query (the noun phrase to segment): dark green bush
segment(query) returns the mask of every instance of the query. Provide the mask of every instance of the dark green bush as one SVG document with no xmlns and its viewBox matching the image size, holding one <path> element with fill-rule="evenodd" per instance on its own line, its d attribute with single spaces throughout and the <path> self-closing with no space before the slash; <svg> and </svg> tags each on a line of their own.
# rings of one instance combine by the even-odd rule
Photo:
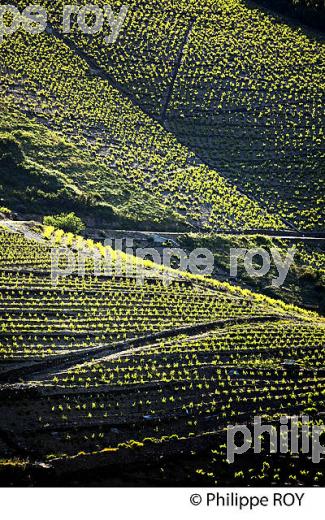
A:
<svg viewBox="0 0 325 520">
<path fill-rule="evenodd" d="M 71 213 L 62 213 L 58 215 L 48 216 L 44 216 L 43 223 L 46 225 L 53 226 L 57 228 L 61 229 L 67 232 L 71 232 L 75 234 L 78 234 L 85 230 L 85 225 L 81 219 L 74 213 L 70 212 Z"/>
<path fill-rule="evenodd" d="M 298 276 L 300 280 L 308 282 L 314 282 L 318 280 L 318 274 L 312 267 L 308 266 L 303 266 L 302 268 L 298 269 Z"/>
<path fill-rule="evenodd" d="M 12 211 L 6 207 L 2 206 L 0 206 L 0 213 L 9 217 L 12 215 Z"/>
</svg>

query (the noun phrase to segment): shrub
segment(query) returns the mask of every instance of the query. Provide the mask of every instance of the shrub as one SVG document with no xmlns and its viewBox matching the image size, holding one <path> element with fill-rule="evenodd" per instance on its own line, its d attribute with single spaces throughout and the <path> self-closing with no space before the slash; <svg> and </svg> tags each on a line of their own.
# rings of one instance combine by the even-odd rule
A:
<svg viewBox="0 0 325 520">
<path fill-rule="evenodd" d="M 11 217 L 12 212 L 11 210 L 5 207 L 1 207 L 0 205 L 0 214 L 2 214 L 9 217 L 10 215 Z"/>
<path fill-rule="evenodd" d="M 63 230 L 69 232 L 76 234 L 80 233 L 85 229 L 85 225 L 81 219 L 75 213 L 72 212 L 68 213 L 62 213 L 58 215 L 48 216 L 44 216 L 43 223 L 47 226 L 52 226 Z"/>
<path fill-rule="evenodd" d="M 300 280 L 311 282 L 315 282 L 318 278 L 318 274 L 312 267 L 308 266 L 303 266 L 299 271 L 298 275 Z"/>
</svg>

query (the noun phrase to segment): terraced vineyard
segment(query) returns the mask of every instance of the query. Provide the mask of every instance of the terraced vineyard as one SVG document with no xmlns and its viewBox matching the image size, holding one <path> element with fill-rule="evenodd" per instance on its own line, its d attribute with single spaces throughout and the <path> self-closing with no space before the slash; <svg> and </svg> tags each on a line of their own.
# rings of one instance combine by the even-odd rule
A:
<svg viewBox="0 0 325 520">
<path fill-rule="evenodd" d="M 324 188 L 320 173 L 323 168 L 323 96 L 324 54 L 321 36 L 284 23 L 281 18 L 262 11 L 244 0 L 234 0 L 187 2 L 145 2 L 141 0 L 134 0 L 129 3 L 127 19 L 117 45 L 109 45 L 103 41 L 105 34 L 86 36 L 75 26 L 65 39 L 73 52 L 81 52 L 95 70 L 127 97 L 170 131 L 203 162 L 219 172 L 252 199 L 257 201 L 271 212 L 301 229 L 322 229 Z M 215 190 L 210 178 L 215 176 L 199 169 L 195 176 L 184 164 L 175 168 L 182 186 L 184 176 L 197 179 L 197 187 L 208 175 L 211 194 Z M 49 9 L 56 27 L 60 31 L 61 15 L 64 1 L 43 2 Z M 112 2 L 118 13 L 122 2 Z M 98 0 L 94 4 L 102 6 L 105 2 Z M 138 122 L 140 134 L 145 130 Z M 156 181 L 165 182 L 156 175 Z"/>
<path fill-rule="evenodd" d="M 89 38 L 77 30 L 63 38 L 58 28 L 63 2 L 44 2 L 56 28 L 48 34 L 37 35 L 17 34 L 1 45 L 3 110 L 23 112 L 36 118 L 38 123 L 62 135 L 101 159 L 109 170 L 151 193 L 167 208 L 175 208 L 180 217 L 199 228 L 236 229 L 279 228 L 292 225 L 305 229 L 321 229 L 323 220 L 322 145 L 323 48 L 317 36 L 305 33 L 246 5 L 242 0 L 219 2 L 217 8 L 210 2 L 149 4 L 138 0 L 131 3 L 118 45 L 103 45 L 103 34 Z M 77 182 L 89 184 L 107 200 L 104 187 L 86 174 Z M 26 148 L 26 139 L 19 131 L 14 133 Z M 48 166 L 46 156 L 40 160 Z M 112 4 L 118 11 L 121 4 Z"/>
<path fill-rule="evenodd" d="M 324 367 L 325 320 L 318 313 L 324 310 L 324 275 L 323 226 L 324 218 L 323 149 L 324 49 L 321 34 L 257 6 L 249 0 L 130 0 L 121 29 L 114 44 L 103 40 L 111 32 L 106 23 L 103 33 L 86 36 L 74 21 L 70 32 L 62 33 L 63 0 L 42 0 L 50 21 L 45 31 L 34 35 L 20 29 L 0 42 L 0 390 L 0 485 L 143 485 L 158 486 L 219 485 L 324 485 L 324 453 L 319 463 L 314 463 L 311 428 L 324 425 L 325 376 Z M 212 277 L 193 275 L 128 254 L 96 241 L 125 232 L 147 234 L 148 243 L 160 250 L 176 240 L 188 251 L 208 246 L 217 265 Z M 271 451 L 264 440 L 260 454 L 250 450 L 229 462 L 228 435 L 232 424 L 254 429 L 258 417 L 278 430 L 281 418 L 297 419 L 304 435 L 308 426 L 308 453 L 301 444 L 298 453 Z M 292 242 L 298 244 L 295 263 L 289 264 L 287 286 L 271 285 L 280 263 L 273 263 L 263 281 L 248 275 L 242 263 L 236 277 L 230 277 L 230 248 L 252 249 L 262 246 L 285 257 Z M 58 216 L 64 223 L 67 210 L 81 225 L 78 231 L 59 229 Z M 121 0 L 110 2 L 115 14 L 122 8 Z M 69 265 L 79 266 L 83 257 L 83 272 L 69 271 Z M 21 9 L 28 5 L 24 0 L 10 2 Z M 92 4 L 103 8 L 104 0 L 93 0 Z M 90 3 L 77 0 L 72 5 Z"/>
<path fill-rule="evenodd" d="M 9 113 L 13 111 L 16 119 L 17 108 L 25 113 L 34 114 L 38 121 L 54 132 L 53 141 L 58 139 L 57 132 L 61 131 L 78 146 L 100 158 L 111 172 L 128 180 L 129 192 L 135 185 L 155 195 L 166 208 L 175 208 L 181 219 L 185 217 L 190 224 L 201 227 L 250 228 L 276 227 L 281 225 L 279 219 L 270 215 L 255 202 L 243 195 L 216 172 L 203 165 L 195 166 L 195 155 L 179 144 L 174 137 L 125 99 L 105 81 L 89 77 L 89 70 L 83 60 L 74 55 L 62 42 L 43 35 L 28 37 L 18 35 L 0 48 L 2 63 L 6 73 L 2 78 L 2 92 L 3 118 L 2 131 L 6 132 L 13 127 Z M 84 188 L 90 186 L 108 202 L 105 177 L 91 177 L 87 171 L 81 176 L 77 164 L 71 180 Z M 13 134 L 26 150 L 32 138 L 26 131 L 23 122 Z M 40 165 L 53 167 L 50 157 L 43 154 L 38 159 Z M 40 106 L 38 99 L 40 95 L 44 100 Z"/>
<path fill-rule="evenodd" d="M 65 482 L 129 483 L 138 474 L 141 483 L 171 483 L 180 484 L 249 482 L 254 483 L 319 483 L 320 466 L 311 464 L 307 456 L 297 467 L 289 456 L 262 455 L 239 458 L 233 466 L 226 463 L 225 443 L 226 426 L 236 422 L 249 424 L 257 414 L 274 422 L 279 415 L 308 414 L 312 423 L 323 421 L 320 411 L 324 404 L 324 321 L 315 314 L 292 307 L 220 282 L 205 280 L 177 272 L 167 285 L 163 282 L 160 271 L 143 266 L 149 273 L 144 283 L 139 286 L 133 278 L 91 275 L 90 268 L 86 277 L 69 276 L 52 285 L 49 271 L 51 246 L 45 237 L 34 233 L 32 238 L 4 230 L 1 234 L 0 291 L 1 333 L 0 410 L 2 419 L 0 431 L 1 455 L 0 478 L 25 483 L 30 477 L 34 483 Z M 124 471 L 125 463 L 130 469 L 129 478 Z M 146 467 L 147 477 L 141 472 Z"/>
</svg>

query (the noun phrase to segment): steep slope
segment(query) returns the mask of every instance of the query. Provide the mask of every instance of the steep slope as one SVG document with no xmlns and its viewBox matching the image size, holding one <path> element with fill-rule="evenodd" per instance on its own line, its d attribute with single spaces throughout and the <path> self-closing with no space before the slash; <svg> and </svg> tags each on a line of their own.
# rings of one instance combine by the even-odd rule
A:
<svg viewBox="0 0 325 520">
<path fill-rule="evenodd" d="M 260 207 L 258 203 L 247 197 L 215 171 L 210 169 L 196 158 L 194 154 L 176 140 L 171 133 L 167 132 L 109 84 L 107 79 L 92 75 L 89 65 L 59 40 L 50 35 L 30 35 L 18 34 L 5 40 L 0 49 L 2 64 L 2 83 L 1 90 L 3 114 L 17 109 L 52 131 L 58 132 L 83 150 L 87 150 L 101 161 L 102 165 L 127 180 L 129 184 L 155 196 L 164 208 L 172 208 L 185 220 L 198 228 L 237 229 L 279 228 L 284 226 L 281 220 Z M 99 191 L 100 179 L 95 180 L 94 190 Z M 104 194 L 102 200 L 109 202 Z"/>
<path fill-rule="evenodd" d="M 99 34 L 88 37 L 75 25 L 66 38 L 88 54 L 99 67 L 103 67 L 114 81 L 151 116 L 157 119 L 204 162 L 221 173 L 270 210 L 301 229 L 321 229 L 324 218 L 323 208 L 324 188 L 322 181 L 324 158 L 322 143 L 324 52 L 321 37 L 315 33 L 293 26 L 281 17 L 263 11 L 245 0 L 199 1 L 182 1 L 146 2 L 142 0 L 132 0 L 117 43 L 109 45 L 103 41 L 109 27 Z M 62 0 L 44 3 L 51 12 L 51 17 L 59 31 L 62 24 Z M 120 10 L 121 2 L 112 2 L 116 12 Z M 99 6 L 106 2 L 96 0 Z"/>
<path fill-rule="evenodd" d="M 0 231 L 0 484 L 57 485 L 303 485 L 324 484 L 324 455 L 319 465 L 312 462 L 310 453 L 270 453 L 266 444 L 260 453 L 247 452 L 230 465 L 225 442 L 230 424 L 242 424 L 252 429 L 257 416 L 278 427 L 280 417 L 308 416 L 308 427 L 324 424 L 324 319 L 317 314 L 229 284 L 169 269 L 53 228 L 42 229 L 39 224 L 6 222 Z M 313 229 L 321 224 L 322 195 L 318 168 L 321 164 L 321 51 L 319 41 L 248 6 L 243 0 L 142 2 L 131 0 L 127 22 L 118 45 L 106 48 L 99 37 L 88 39 L 72 33 L 65 41 L 58 32 L 61 1 L 45 1 L 56 28 L 38 36 L 19 32 L 0 43 L 0 160 L 1 196 L 23 212 L 28 209 L 40 214 L 63 206 L 113 223 L 126 221 L 162 227 L 169 223 L 210 233 L 184 236 L 184 240 L 205 241 L 226 266 L 228 245 L 264 243 L 260 237 L 234 239 L 221 236 L 223 251 L 214 250 L 214 230 L 280 229 L 293 224 Z M 323 274 L 323 255 L 300 248 L 301 261 L 313 262 Z M 56 278 L 53 268 L 58 256 L 67 276 Z M 86 252 L 95 258 L 84 260 L 85 273 L 76 273 L 77 264 Z M 108 257 L 112 262 L 112 271 L 99 269 Z M 67 258 L 75 271 L 69 273 Z"/>
<path fill-rule="evenodd" d="M 1 351 L 1 381 L 13 383 L 0 385 L 1 443 L 0 482 L 29 482 L 33 484 L 106 483 L 161 485 L 165 482 L 180 484 L 216 483 L 220 485 L 256 482 L 286 484 L 294 477 L 296 484 L 316 482 L 319 468 L 302 455 L 307 473 L 301 471 L 294 458 L 287 455 L 251 454 L 238 458 L 234 465 L 228 464 L 224 446 L 227 424 L 251 424 L 255 415 L 262 415 L 265 421 L 276 421 L 279 416 L 305 413 L 310 416 L 310 424 L 321 421 L 324 379 L 323 359 L 324 321 L 314 314 L 223 284 L 176 272 L 168 285 L 163 283 L 160 267 L 143 263 L 148 278 L 140 285 L 132 277 L 114 276 L 93 276 L 89 271 L 86 277 L 70 276 L 60 279 L 54 287 L 50 278 L 51 246 L 41 237 L 27 238 L 20 234 L 2 230 L 0 235 Z"/>
</svg>

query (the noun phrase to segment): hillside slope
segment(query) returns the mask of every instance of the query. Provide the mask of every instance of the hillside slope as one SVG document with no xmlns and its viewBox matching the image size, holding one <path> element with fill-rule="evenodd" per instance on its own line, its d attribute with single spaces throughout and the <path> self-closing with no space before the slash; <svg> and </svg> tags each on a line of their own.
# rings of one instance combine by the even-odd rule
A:
<svg viewBox="0 0 325 520">
<path fill-rule="evenodd" d="M 324 50 L 321 35 L 292 25 L 284 17 L 271 14 L 244 0 L 200 1 L 155 1 L 133 0 L 128 3 L 129 7 L 126 21 L 116 43 L 110 45 L 102 41 L 108 30 L 91 37 L 85 35 L 75 26 L 65 38 L 93 59 L 95 66 L 103 68 L 119 88 L 170 131 L 205 163 L 219 172 L 241 188 L 246 194 L 300 229 L 322 229 L 324 217 L 324 153 L 323 148 Z M 56 27 L 60 30 L 63 0 L 54 2 L 43 2 L 50 11 Z M 112 2 L 118 13 L 121 2 Z M 99 6 L 106 2 L 96 0 Z"/>
<path fill-rule="evenodd" d="M 210 169 L 196 158 L 187 148 L 179 144 L 173 135 L 165 130 L 111 86 L 106 79 L 92 75 L 89 65 L 58 39 L 45 34 L 31 35 L 17 34 L 0 45 L 1 68 L 1 116 L 7 120 L 9 112 L 21 112 L 41 125 L 39 132 L 44 128 L 56 132 L 82 150 L 97 158 L 102 166 L 125 180 L 130 189 L 141 190 L 154 196 L 167 213 L 177 212 L 181 221 L 185 221 L 198 228 L 236 229 L 267 228 L 279 228 L 285 226 L 278 217 L 270 214 L 256 202 L 246 196 L 214 170 Z M 102 194 L 103 202 L 110 202 L 102 184 L 102 175 L 96 177 L 90 173 L 94 190 Z M 46 164 L 52 158 L 43 153 L 37 159 Z M 79 182 L 84 182 L 88 172 L 83 171 Z M 79 174 L 77 166 L 72 174 L 74 181 Z"/>
<path fill-rule="evenodd" d="M 0 195 L 2 204 L 24 216 L 74 210 L 89 223 L 86 233 L 93 231 L 93 240 L 32 221 L 3 220 L 0 231 L 0 485 L 96 485 L 203 486 L 324 485 L 324 457 L 315 465 L 310 453 L 271 453 L 266 442 L 260 454 L 249 451 L 231 463 L 227 451 L 227 433 L 233 423 L 253 428 L 257 417 L 279 428 L 280 419 L 307 416 L 308 427 L 324 424 L 325 385 L 324 354 L 325 320 L 316 313 L 281 301 L 281 295 L 322 310 L 324 303 L 324 255 L 320 245 L 307 245 L 301 233 L 295 231 L 298 243 L 297 262 L 288 269 L 287 287 L 268 288 L 275 274 L 275 263 L 263 280 L 251 282 L 242 264 L 231 283 L 182 272 L 112 249 L 94 241 L 126 232 L 115 227 L 154 229 L 156 253 L 166 247 L 156 229 L 181 230 L 178 244 L 189 251 L 208 246 L 223 277 L 229 268 L 230 248 L 276 247 L 284 259 L 290 243 L 281 239 L 282 229 L 321 229 L 323 225 L 322 144 L 323 49 L 318 37 L 261 11 L 245 0 L 172 0 L 156 1 L 130 0 L 126 23 L 116 45 L 103 45 L 102 35 L 88 38 L 75 31 L 63 38 L 60 29 L 62 0 L 44 1 L 53 22 L 43 34 L 33 35 L 20 31 L 0 43 Z M 277 300 L 234 284 L 243 282 L 277 296 Z M 122 0 L 111 3 L 118 11 Z"/>
<path fill-rule="evenodd" d="M 168 286 L 163 282 L 160 268 L 143 264 L 148 276 L 140 286 L 133 277 L 113 276 L 93 276 L 89 269 L 87 277 L 72 276 L 61 278 L 54 287 L 49 273 L 51 244 L 33 232 L 33 238 L 3 230 L 0 235 L 1 348 L 0 395 L 1 426 L 0 431 L 0 481 L 53 485 L 58 483 L 142 485 L 188 484 L 278 483 L 320 483 L 318 465 L 312 465 L 304 455 L 304 473 L 293 457 L 266 454 L 239 457 L 234 465 L 227 464 L 224 443 L 227 424 L 237 422 L 251 424 L 254 415 L 263 415 L 265 420 L 274 421 L 281 415 L 309 414 L 311 423 L 321 420 L 319 413 L 324 404 L 324 376 L 323 361 L 324 321 L 316 315 L 225 284 L 209 281 L 175 272 Z"/>
</svg>

